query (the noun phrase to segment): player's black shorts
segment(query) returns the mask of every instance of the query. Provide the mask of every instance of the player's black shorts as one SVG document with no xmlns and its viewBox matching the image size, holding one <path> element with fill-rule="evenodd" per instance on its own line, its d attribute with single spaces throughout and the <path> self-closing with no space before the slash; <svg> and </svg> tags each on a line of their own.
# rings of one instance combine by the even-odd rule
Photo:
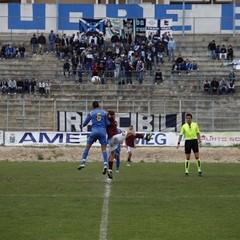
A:
<svg viewBox="0 0 240 240">
<path fill-rule="evenodd" d="M 199 151 L 198 144 L 198 140 L 196 139 L 192 140 L 185 140 L 185 152 L 186 154 L 190 154 L 191 152 L 192 149 L 194 153 L 200 152 Z"/>
</svg>

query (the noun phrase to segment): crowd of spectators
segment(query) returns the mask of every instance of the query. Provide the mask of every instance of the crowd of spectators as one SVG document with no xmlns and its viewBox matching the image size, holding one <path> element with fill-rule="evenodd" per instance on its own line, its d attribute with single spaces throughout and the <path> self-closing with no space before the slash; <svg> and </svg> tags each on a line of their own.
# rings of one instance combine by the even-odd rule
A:
<svg viewBox="0 0 240 240">
<path fill-rule="evenodd" d="M 19 58 L 26 59 L 27 57 L 26 50 L 23 44 L 21 44 L 17 46 L 14 44 L 4 44 L 1 49 L 0 56 L 1 60 L 6 59 L 10 59 Z"/>
<path fill-rule="evenodd" d="M 194 59 L 191 61 L 188 59 L 184 60 L 182 56 L 179 53 L 179 55 L 173 63 L 172 68 L 172 73 L 178 73 L 180 75 L 185 72 L 188 75 L 190 75 L 191 71 L 199 71 L 199 67 L 197 62 L 196 59 Z"/>
<path fill-rule="evenodd" d="M 227 94 L 231 94 L 235 93 L 235 84 L 236 76 L 235 72 L 231 70 L 228 76 L 228 80 L 224 78 L 222 78 L 219 81 L 217 77 L 214 77 L 212 81 L 210 82 L 207 80 L 206 79 L 203 85 L 203 91 L 209 94 L 214 94 L 218 95 Z"/>
<path fill-rule="evenodd" d="M 170 41 L 171 37 L 165 34 L 164 35 L 164 43 L 161 37 L 157 37 L 157 34 L 147 36 L 136 36 L 133 41 L 131 34 L 123 34 L 119 37 L 116 33 L 110 38 L 111 46 L 107 45 L 102 34 L 94 34 L 88 37 L 86 34 L 81 34 L 77 31 L 77 35 L 73 34 L 69 40 L 64 33 L 62 38 L 56 45 L 56 55 L 60 61 L 64 61 L 63 68 L 63 73 L 65 77 L 73 77 L 78 83 L 82 82 L 83 73 L 91 76 L 99 76 L 102 83 L 106 83 L 106 78 L 113 78 L 118 79 L 119 84 L 133 84 L 133 78 L 136 78 L 139 84 L 143 84 L 145 73 L 153 77 L 153 83 L 159 83 L 155 81 L 154 75 L 156 75 L 158 65 L 164 66 L 164 57 L 168 55 L 168 48 L 165 41 Z"/>
<path fill-rule="evenodd" d="M 13 78 L 9 80 L 5 79 L 3 79 L 0 81 L 0 85 L 1 93 L 4 94 L 9 94 L 15 95 L 18 93 L 22 94 L 26 93 L 31 94 L 36 94 L 38 93 L 42 95 L 45 94 L 50 94 L 51 90 L 51 82 L 48 78 L 47 82 L 42 80 L 38 82 L 35 78 L 30 79 L 32 80 L 26 79 L 21 79 L 23 78 L 15 79 Z"/>
<path fill-rule="evenodd" d="M 225 44 L 219 45 L 217 45 L 215 41 L 216 40 L 212 40 L 208 45 L 208 49 L 210 53 L 210 59 L 215 60 L 223 60 L 221 59 L 233 61 L 233 57 L 234 51 L 232 45 L 230 44 L 227 46 L 223 45 Z"/>
<path fill-rule="evenodd" d="M 165 61 L 172 61 L 172 67 L 171 72 L 176 73 L 180 75 L 184 73 L 188 75 L 195 71 L 199 71 L 199 65 L 196 59 L 183 58 L 180 53 L 176 58 L 175 53 L 177 45 L 173 37 L 167 32 L 159 36 L 157 32 L 148 36 L 137 35 L 133 38 L 131 34 L 123 34 L 119 36 L 115 33 L 107 43 L 102 34 L 94 33 L 89 37 L 84 33 L 77 32 L 69 38 L 65 33 L 61 35 L 55 33 L 52 29 L 46 38 L 42 32 L 38 37 L 34 33 L 30 40 L 32 55 L 41 54 L 54 54 L 63 63 L 62 67 L 64 76 L 73 78 L 76 83 L 82 83 L 84 75 L 88 76 L 90 80 L 92 76 L 99 76 L 102 84 L 106 83 L 107 78 L 117 79 L 118 83 L 132 85 L 135 78 L 139 85 L 144 83 L 145 75 L 152 76 L 152 83 L 162 85 L 164 78 L 161 68 L 163 68 Z M 4 81 L 4 79 L 1 83 L 2 93 L 15 94 L 18 92 L 36 93 L 36 88 L 42 94 L 46 92 L 45 86 L 41 86 L 40 82 L 35 89 L 30 80 L 28 84 L 21 80 Z M 204 91 L 210 94 L 220 94 L 234 92 L 235 72 L 229 73 L 229 81 L 223 79 L 219 80 L 215 79 L 210 82 L 206 81 L 204 84 Z M 233 49 L 230 44 L 227 48 L 224 44 L 221 46 L 216 44 L 214 39 L 208 44 L 211 60 L 220 59 L 233 60 Z M 13 44 L 5 44 L 1 49 L 1 59 L 16 58 L 16 57 L 26 59 L 27 55 L 26 50 L 23 44 L 16 46 Z"/>
<path fill-rule="evenodd" d="M 136 78 L 139 84 L 143 84 L 145 75 L 152 75 L 153 83 L 157 83 L 154 76 L 156 75 L 158 65 L 164 66 L 164 58 L 168 56 L 174 59 L 174 50 L 176 46 L 175 42 L 170 34 L 164 33 L 161 38 L 156 34 L 147 36 L 135 36 L 134 41 L 131 34 L 123 34 L 120 36 L 115 33 L 110 40 L 110 44 L 107 44 L 102 34 L 94 33 L 90 36 L 88 36 L 84 33 L 77 32 L 69 38 L 65 33 L 61 37 L 53 31 L 51 31 L 48 37 L 48 46 L 46 50 L 46 39 L 43 34 L 37 39 L 35 35 L 31 38 L 32 54 L 37 54 L 37 46 L 41 49 L 41 53 L 45 52 L 55 54 L 58 59 L 63 62 L 63 76 L 73 78 L 77 83 L 81 83 L 84 74 L 89 76 L 89 80 L 93 76 L 99 76 L 102 83 L 105 83 L 107 78 L 111 78 L 118 79 L 119 84 L 127 84 L 131 85 L 133 82 L 133 78 Z M 38 40 L 41 36 L 41 41 Z"/>
</svg>

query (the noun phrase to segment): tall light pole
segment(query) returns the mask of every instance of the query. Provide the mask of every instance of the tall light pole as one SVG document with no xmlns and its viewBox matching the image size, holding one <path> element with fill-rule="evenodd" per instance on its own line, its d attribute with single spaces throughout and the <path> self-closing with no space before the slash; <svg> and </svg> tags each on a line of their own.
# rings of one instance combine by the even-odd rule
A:
<svg viewBox="0 0 240 240">
<path fill-rule="evenodd" d="M 236 33 L 235 32 L 235 23 L 236 9 L 236 0 L 233 0 L 233 34 L 234 38 Z"/>
<path fill-rule="evenodd" d="M 182 16 L 183 14 L 182 18 L 183 16 L 182 23 L 182 32 L 184 37 L 185 33 L 185 0 L 183 0 L 183 12 Z"/>
<path fill-rule="evenodd" d="M 59 0 L 56 0 L 56 33 L 58 33 L 59 27 L 59 19 L 58 21 L 59 15 Z"/>
</svg>

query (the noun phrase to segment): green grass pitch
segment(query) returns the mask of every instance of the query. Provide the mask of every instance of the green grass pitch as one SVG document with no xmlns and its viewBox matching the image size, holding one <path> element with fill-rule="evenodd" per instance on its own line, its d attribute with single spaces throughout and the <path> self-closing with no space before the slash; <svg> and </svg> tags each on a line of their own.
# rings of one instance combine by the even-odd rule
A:
<svg viewBox="0 0 240 240">
<path fill-rule="evenodd" d="M 34 162 L 0 162 L 0 240 L 95 240 L 99 239 L 112 240 L 217 240 L 240 240 L 240 164 L 202 164 L 203 172 L 203 177 L 198 177 L 195 162 L 191 161 L 190 177 L 184 177 L 184 163 L 137 163 L 128 168 L 123 162 L 119 174 L 114 173 L 114 180 L 110 184 L 102 174 L 102 163 L 87 163 L 86 168 L 80 171 L 76 170 L 78 163 L 59 162 L 55 163 Z M 108 189 L 109 196 L 106 196 L 106 189 Z M 108 211 L 104 212 L 104 205 Z"/>
</svg>

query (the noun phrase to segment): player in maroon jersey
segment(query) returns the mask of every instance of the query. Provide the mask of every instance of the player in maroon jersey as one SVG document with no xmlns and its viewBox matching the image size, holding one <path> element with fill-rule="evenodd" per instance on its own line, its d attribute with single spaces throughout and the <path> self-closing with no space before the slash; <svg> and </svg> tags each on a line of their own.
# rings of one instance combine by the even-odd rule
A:
<svg viewBox="0 0 240 240">
<path fill-rule="evenodd" d="M 126 138 L 126 134 L 125 132 L 119 133 L 117 127 L 117 123 L 115 119 L 115 112 L 111 110 L 108 110 L 107 116 L 110 123 L 110 124 L 107 128 L 108 141 L 109 145 L 109 150 L 108 148 L 109 156 L 109 161 L 107 173 L 109 178 L 111 179 L 113 178 L 112 171 L 113 163 L 115 155 L 115 151 L 119 144 L 123 143 L 124 139 Z"/>
<path fill-rule="evenodd" d="M 129 129 L 127 135 L 125 139 L 125 143 L 127 150 L 128 155 L 127 160 L 127 166 L 130 166 L 132 154 L 135 149 L 136 146 L 135 145 L 136 138 L 145 139 L 147 142 L 150 141 L 151 137 L 152 137 L 153 133 L 151 132 L 145 135 L 146 134 L 137 133 L 133 130 L 133 126 L 131 125 L 130 124 Z"/>
</svg>

